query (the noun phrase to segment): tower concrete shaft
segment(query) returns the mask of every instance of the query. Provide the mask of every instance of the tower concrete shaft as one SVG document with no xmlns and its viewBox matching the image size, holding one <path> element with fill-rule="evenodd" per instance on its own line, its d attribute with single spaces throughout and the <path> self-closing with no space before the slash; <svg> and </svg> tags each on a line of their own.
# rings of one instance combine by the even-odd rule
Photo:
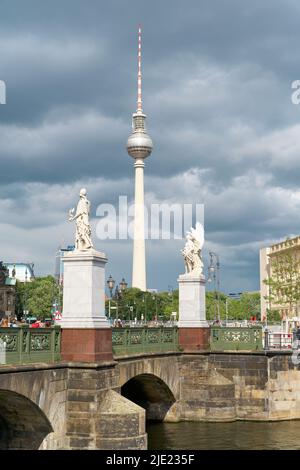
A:
<svg viewBox="0 0 300 470">
<path fill-rule="evenodd" d="M 132 132 L 127 141 L 127 150 L 129 155 L 135 159 L 135 200 L 134 223 L 133 263 L 132 280 L 132 287 L 136 287 L 146 292 L 146 267 L 145 244 L 145 231 L 144 224 L 145 220 L 144 209 L 144 159 L 151 154 L 153 146 L 152 141 L 147 133 L 145 123 L 146 116 L 143 112 L 142 107 L 142 83 L 141 60 L 141 28 L 139 28 L 138 37 L 138 88 L 137 111 L 133 114 L 132 121 Z"/>
<path fill-rule="evenodd" d="M 144 210 L 144 163 L 143 159 L 136 159 L 134 166 L 135 170 L 135 198 L 134 221 L 134 233 L 133 256 L 132 283 L 132 287 L 136 287 L 146 292 L 146 267 L 145 244 L 145 230 L 144 225 L 145 221 Z"/>
</svg>

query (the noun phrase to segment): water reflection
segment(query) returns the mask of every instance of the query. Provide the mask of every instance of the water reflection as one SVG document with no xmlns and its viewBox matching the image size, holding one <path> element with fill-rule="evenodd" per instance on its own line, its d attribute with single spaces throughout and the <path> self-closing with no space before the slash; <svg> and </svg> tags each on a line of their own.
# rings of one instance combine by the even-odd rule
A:
<svg viewBox="0 0 300 470">
<path fill-rule="evenodd" d="M 177 423 L 148 423 L 147 429 L 148 435 L 148 448 L 152 450 L 182 450 L 186 449 L 199 450 L 209 449 L 210 450 L 218 450 L 277 449 L 300 449 L 300 420 L 296 421 L 268 422 L 252 422 L 238 421 L 230 423 L 190 423 L 185 422 Z"/>
</svg>

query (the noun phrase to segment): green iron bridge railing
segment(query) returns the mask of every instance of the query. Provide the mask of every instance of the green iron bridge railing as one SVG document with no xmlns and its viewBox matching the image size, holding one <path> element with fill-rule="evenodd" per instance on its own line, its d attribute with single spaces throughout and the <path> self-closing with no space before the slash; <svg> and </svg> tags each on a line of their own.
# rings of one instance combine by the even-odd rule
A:
<svg viewBox="0 0 300 470">
<path fill-rule="evenodd" d="M 263 349 L 262 338 L 262 327 L 218 327 L 214 326 L 211 327 L 210 340 L 210 351 L 237 351 L 246 350 L 250 351 L 261 350 Z"/>
<path fill-rule="evenodd" d="M 179 350 L 178 345 L 178 331 L 177 327 L 133 327 L 129 328 L 112 328 L 112 340 L 113 354 L 117 356 L 157 352 L 175 352 Z"/>
<path fill-rule="evenodd" d="M 26 326 L 15 328 L 0 328 L 0 365 L 35 363 L 42 362 L 57 362 L 61 360 L 60 352 L 61 334 L 60 325 L 49 328 L 30 328 Z M 178 343 L 178 327 L 147 327 L 116 328 L 112 328 L 112 345 L 114 357 L 120 357 L 146 353 L 173 352 L 179 352 L 181 349 Z M 263 349 L 262 338 L 262 329 L 258 327 L 222 327 L 212 326 L 210 334 L 210 346 L 208 351 L 254 351 Z"/>
<path fill-rule="evenodd" d="M 30 328 L 26 326 L 10 328 L 11 327 L 0 328 L 0 365 L 13 364 L 20 364 L 44 362 L 55 362 L 60 361 L 60 351 L 61 335 L 60 326 L 56 326 L 48 328 Z"/>
</svg>

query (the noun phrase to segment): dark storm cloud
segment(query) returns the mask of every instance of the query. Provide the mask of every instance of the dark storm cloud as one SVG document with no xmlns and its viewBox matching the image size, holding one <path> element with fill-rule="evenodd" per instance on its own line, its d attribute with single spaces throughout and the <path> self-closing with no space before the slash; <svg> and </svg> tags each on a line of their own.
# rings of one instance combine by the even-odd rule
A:
<svg viewBox="0 0 300 470">
<path fill-rule="evenodd" d="M 2 13 L 7 16 L 1 43 L 2 72 L 8 83 L 9 99 L 2 119 L 22 125 L 38 125 L 52 109 L 77 105 L 79 115 L 83 112 L 79 106 L 87 107 L 106 116 L 124 120 L 124 131 L 115 130 L 114 139 L 119 150 L 127 136 L 125 124 L 129 127 L 130 111 L 134 110 L 135 76 L 136 23 L 142 19 L 145 31 L 144 52 L 144 68 L 145 106 L 149 113 L 149 128 L 158 143 L 161 156 L 159 171 L 174 172 L 184 170 L 176 142 L 173 146 L 172 131 L 180 136 L 191 123 L 196 131 L 197 144 L 189 149 L 187 158 L 194 164 L 196 151 L 202 167 L 211 156 L 212 149 L 202 144 L 202 134 L 214 131 L 215 135 L 226 137 L 230 124 L 240 120 L 248 122 L 256 129 L 282 124 L 282 112 L 284 102 L 289 96 L 289 81 L 283 86 L 278 84 L 279 77 L 273 75 L 275 70 L 287 70 L 282 61 L 288 56 L 293 57 L 292 50 L 288 50 L 287 39 L 296 34 L 296 25 L 290 3 L 284 7 L 277 2 L 261 4 L 256 2 L 241 7 L 239 2 L 225 2 L 191 1 L 186 5 L 178 2 L 157 2 L 89 2 L 89 8 L 83 1 L 64 1 L 43 5 L 36 1 L 30 1 L 17 9 L 12 7 L 13 3 L 5 3 Z M 120 158 L 116 169 L 106 161 L 105 169 L 107 173 L 117 170 L 124 171 L 124 159 Z M 64 142 L 60 157 L 70 158 L 69 142 Z M 228 164 L 225 145 L 217 161 Z M 50 151 L 49 160 L 56 167 L 56 161 Z M 165 146 L 161 130 L 167 130 Z M 158 165 L 152 165 L 148 171 L 157 171 Z M 72 156 L 77 164 L 80 157 L 76 154 Z M 258 119 L 261 110 L 264 114 L 263 119 Z M 186 149 L 187 138 L 181 143 Z M 55 172 L 48 168 L 50 177 Z M 93 153 L 92 149 L 87 149 L 88 155 Z M 83 146 L 87 145 L 83 134 Z M 103 155 L 107 152 L 104 144 Z"/>
<path fill-rule="evenodd" d="M 136 99 L 136 56 L 137 24 L 142 23 L 144 33 L 143 46 L 143 67 L 144 109 L 148 116 L 148 128 L 155 145 L 153 154 L 146 162 L 146 188 L 148 200 L 205 203 L 206 245 L 220 252 L 227 275 L 224 287 L 232 290 L 257 288 L 257 254 L 260 246 L 291 233 L 299 233 L 300 196 L 298 190 L 300 171 L 299 117 L 300 107 L 291 104 L 291 82 L 300 77 L 297 53 L 300 5 L 296 0 L 285 1 L 195 0 L 109 1 L 55 0 L 51 2 L 6 0 L 0 4 L 0 78 L 7 83 L 7 104 L 0 107 L 0 187 L 1 245 L 6 247 L 5 257 L 13 258 L 16 244 L 22 258 L 34 259 L 42 272 L 50 270 L 55 246 L 73 236 L 70 226 L 64 222 L 67 209 L 73 204 L 80 186 L 87 186 L 95 209 L 100 202 L 116 203 L 118 193 L 132 195 L 132 163 L 125 150 Z M 148 243 L 150 256 L 149 270 L 151 287 L 176 281 L 167 281 L 171 266 L 174 273 L 182 271 L 182 261 L 177 253 L 180 246 L 170 242 L 170 246 Z M 130 244 L 105 242 L 104 247 L 110 257 L 112 270 L 120 271 L 118 259 L 122 260 L 123 272 L 130 273 L 131 257 Z M 156 278 L 157 263 L 160 263 L 160 277 Z"/>
</svg>

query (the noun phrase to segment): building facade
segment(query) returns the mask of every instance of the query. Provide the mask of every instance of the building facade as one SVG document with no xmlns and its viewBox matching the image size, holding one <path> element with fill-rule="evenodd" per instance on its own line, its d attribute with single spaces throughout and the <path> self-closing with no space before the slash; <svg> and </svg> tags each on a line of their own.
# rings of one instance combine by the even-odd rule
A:
<svg viewBox="0 0 300 470">
<path fill-rule="evenodd" d="M 268 247 L 265 247 L 260 250 L 260 282 L 261 304 L 261 318 L 264 322 L 268 315 L 268 310 L 278 310 L 282 319 L 297 317 L 300 315 L 300 299 L 297 300 L 299 288 L 299 298 L 300 296 L 300 235 L 274 244 Z M 283 289 L 274 288 L 263 281 L 276 280 L 277 285 L 281 285 Z"/>
<path fill-rule="evenodd" d="M 16 296 L 16 291 L 15 289 L 16 279 L 10 277 L 8 268 L 0 261 L 0 319 L 5 315 L 10 316 L 15 316 Z"/>
<path fill-rule="evenodd" d="M 8 269 L 10 278 L 18 280 L 20 282 L 30 282 L 35 279 L 34 270 L 34 264 L 32 263 L 3 263 L 6 268 Z"/>
</svg>

